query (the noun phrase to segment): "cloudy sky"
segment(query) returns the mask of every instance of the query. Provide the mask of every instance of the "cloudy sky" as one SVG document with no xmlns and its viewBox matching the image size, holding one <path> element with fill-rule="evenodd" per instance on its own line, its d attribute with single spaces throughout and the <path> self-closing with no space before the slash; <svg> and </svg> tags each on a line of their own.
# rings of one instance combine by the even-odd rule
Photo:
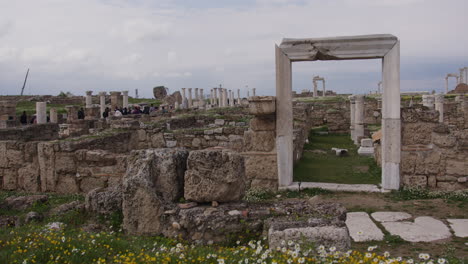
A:
<svg viewBox="0 0 468 264">
<path fill-rule="evenodd" d="M 220 84 L 231 89 L 256 87 L 259 94 L 274 94 L 275 86 L 274 45 L 280 43 L 283 38 L 308 38 L 388 33 L 397 36 L 401 42 L 401 89 L 409 91 L 430 90 L 443 91 L 445 74 L 468 65 L 468 1 L 464 0 L 262 0 L 16 0 L 0 0 L 0 95 L 19 94 L 27 68 L 31 69 L 25 94 L 58 94 L 61 90 L 84 96 L 85 90 L 102 91 L 129 90 L 132 96 L 137 88 L 141 96 L 150 97 L 154 86 L 163 85 L 174 91 L 184 87 L 211 88 Z M 296 91 L 312 88 L 312 76 L 317 75 L 325 77 L 328 88 L 341 93 L 363 93 L 375 90 L 381 77 L 381 60 L 330 62 L 302 62 L 293 64 L 293 86 Z"/>
</svg>

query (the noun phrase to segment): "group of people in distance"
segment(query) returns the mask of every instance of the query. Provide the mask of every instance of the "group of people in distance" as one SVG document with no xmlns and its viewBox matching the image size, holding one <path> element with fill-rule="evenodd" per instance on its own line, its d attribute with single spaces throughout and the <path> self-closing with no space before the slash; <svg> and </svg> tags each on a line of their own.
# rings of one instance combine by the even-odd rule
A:
<svg viewBox="0 0 468 264">
<path fill-rule="evenodd" d="M 113 112 L 113 116 L 118 117 L 125 115 L 134 114 L 148 114 L 161 110 L 162 113 L 164 113 L 168 112 L 168 111 L 167 107 L 161 105 L 161 109 L 157 106 L 155 106 L 152 104 L 149 106 L 144 106 L 142 111 L 141 106 L 137 105 L 128 108 L 126 107 L 121 108 L 119 107 L 115 107 L 115 109 L 111 112 Z M 108 118 L 111 111 L 111 110 L 108 106 L 103 113 L 103 118 Z"/>
<path fill-rule="evenodd" d="M 112 110 L 113 116 L 117 117 L 125 115 L 134 114 L 149 114 L 153 112 L 161 111 L 163 113 L 167 113 L 173 106 L 163 106 L 159 107 L 152 104 L 149 106 L 144 106 L 142 111 L 141 106 L 136 105 L 129 107 L 117 107 L 113 110 L 106 106 L 104 113 L 103 111 L 102 118 L 108 118 Z M 34 114 L 29 121 L 28 116 L 25 110 L 20 117 L 20 123 L 23 125 L 36 124 L 36 115 Z M 85 119 L 85 112 L 82 106 L 77 113 L 77 119 Z M 47 116 L 47 122 L 49 122 L 49 116 Z"/>
</svg>

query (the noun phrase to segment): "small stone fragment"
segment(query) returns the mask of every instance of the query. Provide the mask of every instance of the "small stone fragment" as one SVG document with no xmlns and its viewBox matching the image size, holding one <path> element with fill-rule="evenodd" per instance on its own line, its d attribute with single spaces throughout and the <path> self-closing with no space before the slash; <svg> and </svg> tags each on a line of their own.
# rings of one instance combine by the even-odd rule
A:
<svg viewBox="0 0 468 264">
<path fill-rule="evenodd" d="M 218 207 L 219 205 L 220 204 L 216 201 L 212 201 L 212 207 Z"/>
<path fill-rule="evenodd" d="M 186 203 L 178 204 L 179 208 L 184 209 L 189 209 L 197 206 L 198 204 L 195 202 L 188 202 L 190 203 Z"/>
</svg>

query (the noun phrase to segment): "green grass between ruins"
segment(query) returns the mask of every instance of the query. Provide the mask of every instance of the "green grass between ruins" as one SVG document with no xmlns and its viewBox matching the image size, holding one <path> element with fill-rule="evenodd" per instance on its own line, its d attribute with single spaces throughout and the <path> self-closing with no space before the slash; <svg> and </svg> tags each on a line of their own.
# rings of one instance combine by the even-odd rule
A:
<svg viewBox="0 0 468 264">
<path fill-rule="evenodd" d="M 304 146 L 304 150 L 303 157 L 294 168 L 294 181 L 305 182 L 322 182 L 333 183 L 356 184 L 381 184 L 381 170 L 377 165 L 372 157 L 360 156 L 357 153 L 357 148 L 351 140 L 349 135 L 345 134 L 331 134 L 321 135 L 317 133 L 321 130 L 325 130 L 322 128 L 311 130 L 309 137 L 309 143 Z M 348 149 L 349 155 L 342 157 L 337 157 L 335 153 L 330 150 L 334 147 L 339 148 Z"/>
<path fill-rule="evenodd" d="M 36 102 L 32 101 L 21 101 L 17 103 L 16 108 L 16 113 L 19 117 L 25 110 L 28 115 L 32 115 L 36 113 Z M 65 107 L 67 105 L 63 104 L 47 104 L 47 111 L 48 111 L 52 108 L 58 109 L 56 111 L 60 114 L 66 113 L 67 111 Z"/>
</svg>

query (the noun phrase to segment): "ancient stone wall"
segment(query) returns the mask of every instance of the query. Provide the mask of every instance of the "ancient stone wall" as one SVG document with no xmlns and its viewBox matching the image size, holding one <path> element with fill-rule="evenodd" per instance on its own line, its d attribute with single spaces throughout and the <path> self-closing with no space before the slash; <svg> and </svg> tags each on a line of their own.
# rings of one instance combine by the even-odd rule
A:
<svg viewBox="0 0 468 264">
<path fill-rule="evenodd" d="M 409 108 L 402 108 L 402 141 L 401 164 L 401 176 L 402 184 L 408 186 L 413 186 L 426 187 L 444 190 L 466 189 L 468 186 L 467 180 L 468 176 L 468 155 L 468 126 L 464 125 L 463 127 L 452 124 L 439 123 L 438 120 L 439 115 L 438 111 L 421 106 L 417 106 Z M 449 117 L 447 120 L 459 119 Z"/>
<path fill-rule="evenodd" d="M 44 124 L 39 124 L 24 126 L 0 129 L 0 139 L 3 140 L 29 141 L 53 140 L 58 138 L 59 134 L 58 135 L 59 128 L 58 124 L 50 123 Z"/>
</svg>

